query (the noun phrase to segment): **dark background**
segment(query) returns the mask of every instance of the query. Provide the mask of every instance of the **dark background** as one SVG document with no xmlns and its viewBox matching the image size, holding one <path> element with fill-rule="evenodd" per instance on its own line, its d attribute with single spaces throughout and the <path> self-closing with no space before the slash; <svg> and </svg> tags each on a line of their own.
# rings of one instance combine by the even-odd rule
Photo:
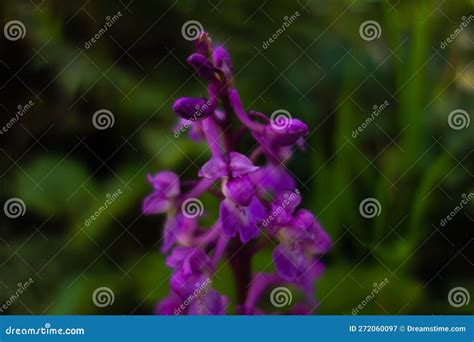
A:
<svg viewBox="0 0 474 342">
<path fill-rule="evenodd" d="M 205 89 L 184 60 L 193 50 L 193 44 L 182 37 L 181 26 L 189 20 L 198 20 L 216 42 L 224 43 L 233 57 L 237 84 L 245 106 L 269 114 L 282 107 L 310 126 L 306 152 L 297 152 L 290 164 L 304 198 L 303 205 L 316 213 L 335 243 L 326 260 L 326 271 L 318 284 L 319 314 L 348 314 L 372 291 L 373 283 L 389 279 L 389 284 L 359 313 L 364 314 L 472 314 L 473 303 L 457 308 L 449 305 L 448 292 L 459 285 L 471 293 L 474 288 L 473 267 L 473 202 L 468 203 L 444 228 L 439 223 L 462 201 L 462 194 L 473 193 L 473 124 L 457 131 L 448 125 L 448 114 L 458 108 L 473 113 L 473 21 L 444 50 L 440 46 L 473 12 L 473 1 L 400 1 L 396 2 L 302 1 L 38 1 L 3 0 L 0 4 L 1 27 L 11 20 L 20 20 L 26 28 L 25 38 L 13 41 L 0 37 L 0 127 L 10 121 L 19 106 L 33 100 L 34 106 L 0 137 L 0 204 L 11 198 L 23 199 L 27 212 L 14 220 L 0 213 L 0 305 L 14 294 L 19 283 L 25 283 L 30 277 L 35 281 L 6 311 L 10 314 L 150 314 L 156 301 L 167 294 L 169 272 L 159 251 L 163 216 L 142 217 L 141 200 L 150 190 L 145 174 L 170 168 L 187 180 L 195 178 L 199 167 L 210 157 L 206 144 L 196 144 L 184 136 L 176 138 L 171 134 L 177 120 L 170 106 L 178 96 L 205 96 Z M 115 303 L 102 309 L 95 306 L 91 298 L 94 289 L 105 286 L 114 291 Z M 231 271 L 225 266 L 212 284 L 235 301 Z M 360 216 L 359 203 L 370 196 L 381 203 L 381 214 L 371 220 Z M 92 125 L 92 115 L 101 108 L 113 112 L 114 126 L 100 131 Z M 367 42 L 359 34 L 359 25 L 368 20 L 376 20 L 382 30 L 379 38 Z M 89 50 L 83 45 L 119 10 L 123 15 Z M 355 139 L 351 135 L 370 115 L 374 107 L 387 101 L 390 105 Z M 265 50 L 262 46 L 296 10 L 302 15 Z M 87 227 L 84 222 L 119 188 L 123 194 Z M 270 249 L 254 259 L 255 269 L 271 271 Z M 215 216 L 217 207 L 207 204 L 206 211 Z"/>
</svg>

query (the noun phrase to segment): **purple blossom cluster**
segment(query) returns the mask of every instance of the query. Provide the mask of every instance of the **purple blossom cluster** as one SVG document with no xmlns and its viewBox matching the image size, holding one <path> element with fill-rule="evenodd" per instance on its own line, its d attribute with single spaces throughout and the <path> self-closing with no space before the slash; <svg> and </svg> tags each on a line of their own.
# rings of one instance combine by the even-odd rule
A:
<svg viewBox="0 0 474 342">
<path fill-rule="evenodd" d="M 285 163 L 290 158 L 295 147 L 302 147 L 308 130 L 306 124 L 290 116 L 271 118 L 259 112 L 245 110 L 233 81 L 233 65 L 228 51 L 222 46 L 213 47 L 207 33 L 201 32 L 195 43 L 196 51 L 187 60 L 200 78 L 208 82 L 208 98 L 178 98 L 171 108 L 180 118 L 180 126 L 186 125 L 191 140 L 206 142 L 213 156 L 198 171 L 199 180 L 182 182 L 176 174 L 170 171 L 164 171 L 148 177 L 154 191 L 143 200 L 143 214 L 166 214 L 162 251 L 167 255 L 166 263 L 173 270 L 170 280 L 170 294 L 156 305 L 156 314 L 219 315 L 230 311 L 239 314 L 265 314 L 263 307 L 270 306 L 264 296 L 274 287 L 284 285 L 301 292 L 301 302 L 292 304 L 288 313 L 299 314 L 310 314 L 316 304 L 314 284 L 324 268 L 319 258 L 330 249 L 330 239 L 313 214 L 305 209 L 300 209 L 301 197 L 293 178 L 286 170 Z M 200 216 L 187 212 L 184 204 L 193 201 L 201 202 L 198 198 L 207 192 L 215 196 L 220 200 L 218 219 L 209 227 L 200 225 Z M 211 287 L 211 282 L 222 263 L 228 263 L 233 270 L 236 294 L 235 307 L 230 308 L 231 300 Z M 252 272 L 252 257 L 264 248 L 271 248 L 275 272 Z M 238 151 L 243 136 L 248 134 L 257 142 L 248 156 Z"/>
</svg>

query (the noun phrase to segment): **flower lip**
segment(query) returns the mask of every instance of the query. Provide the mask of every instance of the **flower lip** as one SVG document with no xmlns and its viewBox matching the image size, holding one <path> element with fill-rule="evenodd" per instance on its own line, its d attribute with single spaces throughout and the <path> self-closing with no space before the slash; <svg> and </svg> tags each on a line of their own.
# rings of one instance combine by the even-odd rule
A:
<svg viewBox="0 0 474 342">
<path fill-rule="evenodd" d="M 241 240 L 244 244 L 257 237 L 260 230 L 258 224 L 265 218 L 265 209 L 259 200 L 254 195 L 248 207 L 240 206 L 229 199 L 225 199 L 220 203 L 219 221 L 219 225 L 224 232 L 231 237 L 235 236 L 238 231 Z"/>
<path fill-rule="evenodd" d="M 211 101 L 201 98 L 194 98 L 182 97 L 175 101 L 172 107 L 173 111 L 178 114 L 182 118 L 194 121 L 200 120 L 205 118 L 211 115 L 214 109 Z"/>
<path fill-rule="evenodd" d="M 232 178 L 226 181 L 223 186 L 223 191 L 225 196 L 230 198 L 234 202 L 242 206 L 248 206 L 251 201 L 255 191 L 255 188 L 250 179 L 247 175 L 245 175 L 236 178 Z"/>
</svg>

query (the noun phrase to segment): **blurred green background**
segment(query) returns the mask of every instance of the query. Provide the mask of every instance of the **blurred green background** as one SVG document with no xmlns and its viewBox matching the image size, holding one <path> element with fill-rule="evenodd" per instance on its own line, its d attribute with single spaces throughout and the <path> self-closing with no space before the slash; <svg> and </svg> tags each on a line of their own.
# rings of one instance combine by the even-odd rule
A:
<svg viewBox="0 0 474 342">
<path fill-rule="evenodd" d="M 447 299 L 450 289 L 461 286 L 473 295 L 473 202 L 469 202 L 444 228 L 439 222 L 458 206 L 464 194 L 473 193 L 473 124 L 457 131 L 448 125 L 448 114 L 457 108 L 473 114 L 474 54 L 474 20 L 443 49 L 440 45 L 473 13 L 473 1 L 263 1 L 79 1 L 75 2 L 3 0 L 0 4 L 2 26 L 12 20 L 20 20 L 26 28 L 25 38 L 13 41 L 0 37 L 1 127 L 11 120 L 18 107 L 32 101 L 35 105 L 1 136 L 0 204 L 14 197 L 24 200 L 26 215 L 13 219 L 0 214 L 0 304 L 5 303 L 30 276 L 35 282 L 5 311 L 10 314 L 150 314 L 156 301 L 167 294 L 169 272 L 159 251 L 163 216 L 145 217 L 140 214 L 141 199 L 151 190 L 145 174 L 170 168 L 187 179 L 195 178 L 199 167 L 210 157 L 206 146 L 171 134 L 177 120 L 170 106 L 178 96 L 205 96 L 205 89 L 184 60 L 193 50 L 193 44 L 181 36 L 182 25 L 189 20 L 198 20 L 216 42 L 224 43 L 233 57 L 237 84 L 246 107 L 269 114 L 282 107 L 307 123 L 311 131 L 305 151 L 298 151 L 288 166 L 297 177 L 305 206 L 315 212 L 334 241 L 333 249 L 325 258 L 326 270 L 318 284 L 319 314 L 349 314 L 373 290 L 373 283 L 389 279 L 389 283 L 359 314 L 472 314 L 473 303 L 454 308 Z M 102 285 L 114 290 L 115 303 L 103 308 L 94 306 L 91 298 L 93 291 Z M 212 284 L 235 301 L 231 271 L 224 266 Z M 112 128 L 98 131 L 92 124 L 92 115 L 101 108 L 112 111 L 115 121 Z M 381 214 L 370 220 L 361 216 L 358 204 L 370 196 L 381 203 Z M 380 37 L 366 42 L 359 33 L 359 26 L 369 19 L 380 24 Z M 119 10 L 123 15 L 89 50 L 83 45 Z M 389 105 L 354 139 L 352 133 L 371 115 L 374 106 L 387 101 Z M 296 10 L 301 14 L 266 50 L 262 46 Z M 84 223 L 119 188 L 123 193 L 89 226 Z M 271 271 L 269 249 L 254 258 L 255 270 Z M 211 217 L 217 214 L 215 205 L 205 201 L 205 207 Z"/>
</svg>

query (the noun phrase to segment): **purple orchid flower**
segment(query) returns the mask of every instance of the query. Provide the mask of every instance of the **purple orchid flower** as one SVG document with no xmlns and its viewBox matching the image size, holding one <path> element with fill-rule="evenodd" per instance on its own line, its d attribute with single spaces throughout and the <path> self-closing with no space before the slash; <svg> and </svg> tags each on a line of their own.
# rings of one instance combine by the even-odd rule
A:
<svg viewBox="0 0 474 342">
<path fill-rule="evenodd" d="M 166 214 L 162 252 L 168 255 L 166 263 L 173 270 L 170 279 L 170 293 L 157 304 L 154 313 L 164 315 L 217 315 L 226 314 L 231 303 L 228 297 L 213 289 L 211 285 L 222 262 L 230 264 L 235 275 L 237 298 L 235 312 L 239 314 L 265 314 L 269 304 L 266 295 L 271 288 L 285 285 L 302 292 L 307 298 L 289 308 L 289 314 L 311 314 L 315 306 L 314 287 L 324 268 L 320 259 L 331 247 L 330 239 L 312 213 L 300 207 L 302 197 L 291 174 L 287 170 L 285 164 L 297 148 L 302 148 L 309 130 L 306 124 L 298 119 L 277 117 L 273 119 L 260 112 L 245 110 L 239 94 L 233 83 L 233 65 L 229 52 L 222 46 L 213 47 L 207 33 L 202 32 L 195 41 L 196 51 L 187 60 L 199 78 L 208 82 L 207 90 L 208 98 L 181 97 L 174 102 L 172 109 L 180 118 L 174 134 L 177 139 L 186 129 L 192 139 L 206 142 L 211 154 L 210 159 L 199 169 L 197 181 L 181 181 L 175 173 L 166 170 L 148 178 L 154 191 L 143 200 L 143 214 Z M 204 227 L 199 217 L 182 209 L 191 201 L 202 204 L 198 198 L 205 192 L 215 196 L 221 201 L 214 223 L 209 227 Z M 252 273 L 251 261 L 254 254 L 264 248 L 273 248 L 274 273 Z M 258 144 L 248 155 L 240 144 L 242 135 L 248 133 Z"/>
<path fill-rule="evenodd" d="M 257 225 L 265 216 L 265 209 L 258 199 L 254 195 L 255 187 L 248 175 L 249 174 L 259 169 L 246 157 L 239 153 L 231 151 L 224 157 L 219 156 L 214 157 L 203 166 L 198 175 L 214 181 L 222 179 L 222 191 L 225 197 L 220 206 L 219 223 L 223 231 L 231 237 L 235 236 L 238 230 L 242 242 L 245 243 L 257 236 L 259 230 Z"/>
</svg>

